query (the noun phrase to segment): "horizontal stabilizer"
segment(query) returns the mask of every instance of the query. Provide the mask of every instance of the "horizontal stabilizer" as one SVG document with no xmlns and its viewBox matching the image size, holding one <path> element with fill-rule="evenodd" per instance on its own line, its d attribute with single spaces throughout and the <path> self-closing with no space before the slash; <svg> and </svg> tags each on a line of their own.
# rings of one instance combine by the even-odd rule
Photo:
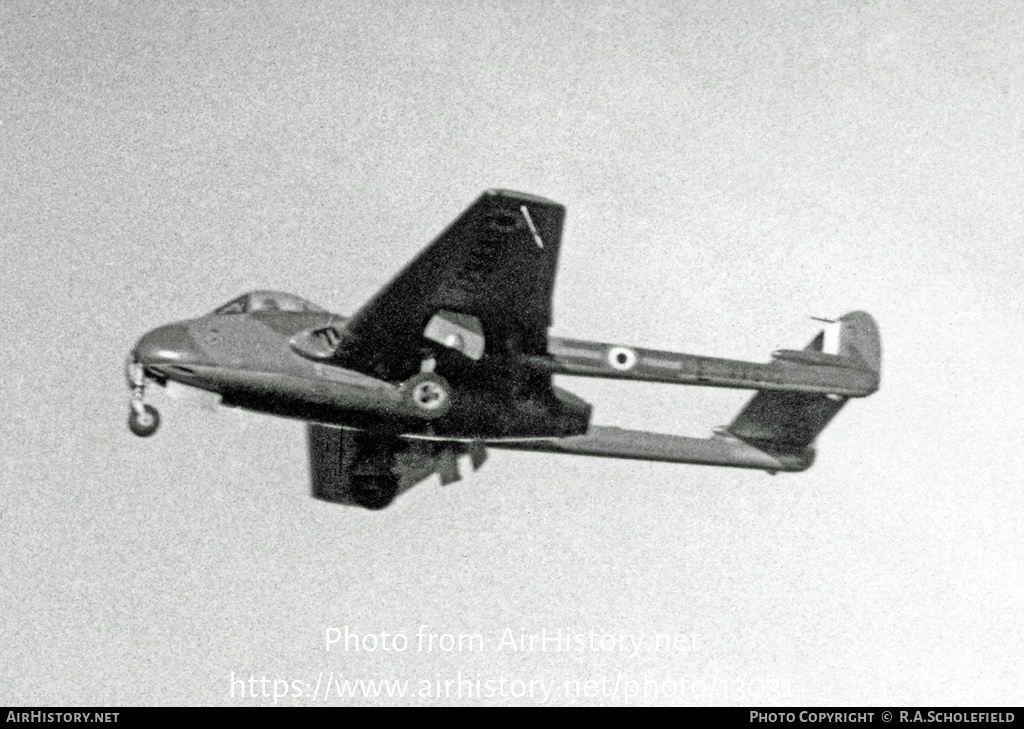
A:
<svg viewBox="0 0 1024 729">
<path fill-rule="evenodd" d="M 828 394 L 763 390 L 755 395 L 727 428 L 727 432 L 751 444 L 783 451 L 799 451 L 810 446 L 846 402 L 847 397 L 833 393 Z M 830 357 L 871 374 L 876 390 L 880 377 L 881 350 L 878 329 L 872 317 L 864 312 L 852 312 L 836 320 L 838 339 L 830 346 L 831 332 L 827 330 L 820 333 L 803 351 L 775 353 L 794 360 L 800 356 L 823 358 Z M 827 353 L 822 349 L 836 349 Z"/>
<path fill-rule="evenodd" d="M 727 432 L 747 442 L 762 444 L 788 451 L 799 450 L 812 444 L 818 435 L 845 404 L 846 398 L 826 395 L 770 391 L 762 391 L 755 395 L 727 428 Z"/>
</svg>

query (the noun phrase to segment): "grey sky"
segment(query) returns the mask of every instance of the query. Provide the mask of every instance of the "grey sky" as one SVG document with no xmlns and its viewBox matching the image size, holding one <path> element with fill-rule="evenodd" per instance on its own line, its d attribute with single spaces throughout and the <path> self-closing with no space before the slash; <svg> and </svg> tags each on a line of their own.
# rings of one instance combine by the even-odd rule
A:
<svg viewBox="0 0 1024 729">
<path fill-rule="evenodd" d="M 4 366 L 0 511 L 0 704 L 271 704 L 232 693 L 231 675 L 315 682 L 321 671 L 355 679 L 453 680 L 554 680 L 552 703 L 610 703 L 560 694 L 565 681 L 623 677 L 719 681 L 707 703 L 758 703 L 736 692 L 782 681 L 781 704 L 1018 703 L 1024 699 L 1024 626 L 1021 290 L 1024 286 L 1024 8 L 1018 2 L 368 3 L 25 2 L 0 5 L 0 295 Z M 555 334 L 762 360 L 773 348 L 803 346 L 817 329 L 806 317 L 864 309 L 876 315 L 883 333 L 883 390 L 848 406 L 821 438 L 818 462 L 809 473 L 772 478 L 762 473 L 497 452 L 480 472 L 449 488 L 427 482 L 381 514 L 323 504 L 308 499 L 302 426 L 228 410 L 208 414 L 155 395 L 165 424 L 146 442 L 127 433 L 123 356 L 147 328 L 202 313 L 252 287 L 286 289 L 343 313 L 353 311 L 481 192 L 496 186 L 547 196 L 569 206 L 555 299 Z M 746 394 L 565 379 L 563 384 L 596 404 L 596 421 L 698 435 L 730 419 Z M 699 635 L 698 650 L 640 653 L 496 651 L 502 631 Z M 405 653 L 324 651 L 325 630 L 347 626 L 361 633 L 405 633 L 412 644 Z M 480 633 L 485 652 L 416 651 L 419 625 L 435 633 Z M 531 703 L 531 699 L 428 696 L 379 703 Z M 701 703 L 693 694 L 645 703 Z"/>
</svg>

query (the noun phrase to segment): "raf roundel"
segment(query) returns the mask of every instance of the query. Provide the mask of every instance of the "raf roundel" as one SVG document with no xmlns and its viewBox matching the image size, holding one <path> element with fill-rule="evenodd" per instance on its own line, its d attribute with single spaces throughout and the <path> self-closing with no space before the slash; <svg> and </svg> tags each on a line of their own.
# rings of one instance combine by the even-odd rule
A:
<svg viewBox="0 0 1024 729">
<path fill-rule="evenodd" d="M 635 352 L 631 349 L 625 347 L 617 346 L 609 349 L 607 357 L 611 367 L 619 371 L 626 371 L 630 370 L 635 366 L 637 359 Z"/>
<path fill-rule="evenodd" d="M 422 372 L 404 383 L 400 389 L 407 401 L 421 417 L 431 420 L 444 416 L 451 406 L 451 391 L 447 381 L 442 377 L 432 372 Z"/>
</svg>

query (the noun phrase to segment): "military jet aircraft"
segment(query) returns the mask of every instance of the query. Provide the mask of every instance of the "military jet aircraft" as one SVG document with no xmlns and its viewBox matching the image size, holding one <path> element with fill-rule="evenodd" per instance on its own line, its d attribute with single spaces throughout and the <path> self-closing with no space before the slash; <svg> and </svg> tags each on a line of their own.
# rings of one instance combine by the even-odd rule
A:
<svg viewBox="0 0 1024 729">
<path fill-rule="evenodd" d="M 552 293 L 566 209 L 553 201 L 520 192 L 493 190 L 485 192 L 421 253 L 351 317 L 336 315 L 295 295 L 271 291 L 251 291 L 198 318 L 162 326 L 142 336 L 128 357 L 127 377 L 132 394 L 128 426 L 137 436 L 152 436 L 159 424 L 159 413 L 144 400 L 147 383 L 206 394 L 224 405 L 306 421 L 313 497 L 379 510 L 397 495 L 436 472 L 445 484 L 459 479 L 458 457 L 468 455 L 475 469 L 484 462 L 487 447 L 780 471 L 802 471 L 812 465 L 816 437 L 848 400 L 876 392 L 880 379 L 880 338 L 873 318 L 858 311 L 833 320 L 804 350 L 778 350 L 767 363 L 754 363 L 549 336 Z M 553 383 L 554 374 L 757 390 L 732 423 L 704 439 L 593 425 L 589 403 Z"/>
</svg>

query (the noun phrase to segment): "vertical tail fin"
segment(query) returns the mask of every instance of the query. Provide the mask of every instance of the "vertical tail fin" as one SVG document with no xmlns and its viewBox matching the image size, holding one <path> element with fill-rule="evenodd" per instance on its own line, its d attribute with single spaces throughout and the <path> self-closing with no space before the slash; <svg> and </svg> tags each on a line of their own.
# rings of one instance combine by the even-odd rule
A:
<svg viewBox="0 0 1024 729">
<path fill-rule="evenodd" d="M 846 402 L 847 397 L 831 394 L 816 394 L 762 390 L 757 393 L 727 428 L 728 433 L 749 443 L 768 450 L 791 453 L 808 448 Z M 848 361 L 849 365 L 874 374 L 877 380 L 880 374 L 881 350 L 878 328 L 873 318 L 867 312 L 848 313 L 835 322 L 838 329 L 838 342 L 831 341 L 835 333 L 827 329 L 819 334 L 803 351 L 836 355 Z"/>
<path fill-rule="evenodd" d="M 859 360 L 867 370 L 880 376 L 881 358 L 880 336 L 875 319 L 865 312 L 857 311 L 845 315 L 837 321 L 840 325 L 839 346 L 839 356 L 854 360 Z"/>
</svg>

